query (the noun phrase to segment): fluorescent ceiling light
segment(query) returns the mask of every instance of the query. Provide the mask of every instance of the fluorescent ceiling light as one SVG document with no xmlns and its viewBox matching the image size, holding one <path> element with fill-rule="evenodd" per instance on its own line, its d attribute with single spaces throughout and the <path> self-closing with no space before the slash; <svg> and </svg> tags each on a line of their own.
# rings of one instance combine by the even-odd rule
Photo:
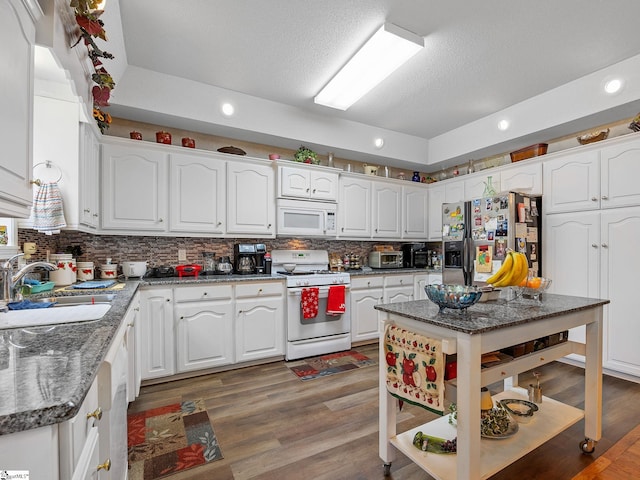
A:
<svg viewBox="0 0 640 480">
<path fill-rule="evenodd" d="M 315 103 L 338 109 L 345 110 L 377 85 L 424 47 L 424 38 L 390 23 L 385 23 L 361 48 L 322 90 L 314 99 Z"/>
</svg>

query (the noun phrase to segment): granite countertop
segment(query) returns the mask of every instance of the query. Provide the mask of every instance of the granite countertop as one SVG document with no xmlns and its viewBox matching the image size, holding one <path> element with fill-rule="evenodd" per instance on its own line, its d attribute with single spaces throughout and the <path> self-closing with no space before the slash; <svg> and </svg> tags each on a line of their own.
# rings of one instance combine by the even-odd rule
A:
<svg viewBox="0 0 640 480">
<path fill-rule="evenodd" d="M 227 275 L 207 275 L 189 276 L 177 277 L 179 276 L 158 278 L 146 277 L 140 279 L 140 285 L 147 286 L 169 285 L 173 286 L 212 283 L 220 283 L 265 280 L 277 280 L 284 281 L 286 277 L 269 274 L 229 274 Z"/>
<path fill-rule="evenodd" d="M 541 302 L 532 299 L 520 298 L 512 301 L 500 300 L 480 302 L 468 308 L 465 312 L 456 310 L 446 309 L 440 314 L 438 306 L 429 300 L 423 300 L 377 305 L 373 308 L 389 313 L 424 322 L 452 330 L 470 334 L 477 334 L 574 312 L 585 310 L 611 303 L 607 300 L 559 295 L 544 293 Z"/>
<path fill-rule="evenodd" d="M 427 274 L 441 274 L 442 270 L 437 269 L 413 268 L 404 268 L 382 269 L 377 269 L 365 268 L 367 269 L 355 270 L 350 270 L 346 271 L 352 276 L 373 275 L 402 274 L 416 274 L 420 273 Z"/>
<path fill-rule="evenodd" d="M 103 318 L 93 321 L 24 328 L 0 329 L 0 435 L 12 433 L 62 422 L 75 416 L 87 393 L 109 348 L 140 282 L 128 281 L 121 290 L 91 290 L 96 293 L 116 293 L 110 309 Z M 89 294 L 86 290 L 46 292 L 33 297 Z"/>
</svg>

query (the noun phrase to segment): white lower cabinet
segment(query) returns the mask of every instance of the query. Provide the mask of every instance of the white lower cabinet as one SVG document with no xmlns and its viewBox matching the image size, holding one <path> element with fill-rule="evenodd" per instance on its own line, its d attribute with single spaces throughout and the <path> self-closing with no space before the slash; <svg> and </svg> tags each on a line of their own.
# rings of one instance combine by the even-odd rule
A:
<svg viewBox="0 0 640 480">
<path fill-rule="evenodd" d="M 142 291 L 138 341 L 142 380 L 172 376 L 176 374 L 229 365 L 236 363 L 284 355 L 285 325 L 285 309 L 284 282 L 270 281 L 215 283 L 169 288 L 149 288 Z"/>
<path fill-rule="evenodd" d="M 414 300 L 414 274 L 398 274 L 396 275 L 386 275 L 384 279 L 384 303 L 393 303 L 410 301 Z"/>
<path fill-rule="evenodd" d="M 209 285 L 205 286 L 176 288 L 174 292 L 175 305 L 176 339 L 176 372 L 185 372 L 225 365 L 233 363 L 233 285 Z"/>
<path fill-rule="evenodd" d="M 128 403 L 134 401 L 139 395 L 141 383 L 141 375 L 140 352 L 137 346 L 137 338 L 140 334 L 140 295 L 137 293 L 132 300 L 125 316 L 123 323 L 127 325 L 126 339 L 128 355 L 128 373 L 127 396 Z"/>
<path fill-rule="evenodd" d="M 168 376 L 175 374 L 175 348 L 173 310 L 173 291 L 169 288 L 142 290 L 140 298 L 141 302 L 140 327 L 137 344 L 140 352 L 141 376 L 142 380 Z"/>
<path fill-rule="evenodd" d="M 360 276 L 351 278 L 351 342 L 357 342 L 379 338 L 379 321 L 382 313 L 374 309 L 374 306 L 383 303 L 383 292 L 384 276 Z"/>
<path fill-rule="evenodd" d="M 420 300 L 427 299 L 425 288 L 427 285 L 436 284 L 442 284 L 442 273 L 429 273 L 427 274 L 416 274 L 414 278 L 414 300 Z"/>
<path fill-rule="evenodd" d="M 280 282 L 260 282 L 262 283 L 237 284 L 235 288 L 236 300 L 235 334 L 236 352 L 236 362 L 241 362 L 282 355 L 284 354 L 285 321 L 284 292 L 284 284 Z"/>
</svg>

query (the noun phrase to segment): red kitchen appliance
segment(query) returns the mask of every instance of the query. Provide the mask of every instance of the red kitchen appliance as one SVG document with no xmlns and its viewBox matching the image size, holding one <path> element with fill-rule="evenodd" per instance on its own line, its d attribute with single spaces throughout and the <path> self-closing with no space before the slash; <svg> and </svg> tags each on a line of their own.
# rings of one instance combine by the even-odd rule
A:
<svg viewBox="0 0 640 480">
<path fill-rule="evenodd" d="M 202 269 L 202 266 L 197 264 L 187 264 L 183 265 L 178 265 L 175 269 L 179 277 L 188 276 L 193 276 L 197 277 Z"/>
</svg>

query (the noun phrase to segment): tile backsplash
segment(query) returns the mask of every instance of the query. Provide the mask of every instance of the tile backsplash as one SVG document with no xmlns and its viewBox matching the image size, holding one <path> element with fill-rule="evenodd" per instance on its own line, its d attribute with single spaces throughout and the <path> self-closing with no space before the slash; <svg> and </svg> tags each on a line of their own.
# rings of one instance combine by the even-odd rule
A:
<svg viewBox="0 0 640 480">
<path fill-rule="evenodd" d="M 194 237 L 134 236 L 112 235 L 98 235 L 74 231 L 63 231 L 57 235 L 48 236 L 30 229 L 19 229 L 18 235 L 19 245 L 29 242 L 37 243 L 37 250 L 32 259 L 39 260 L 46 259 L 47 252 L 54 253 L 77 252 L 79 248 L 82 253 L 78 258 L 82 261 L 93 261 L 96 265 L 105 263 L 106 258 L 111 258 L 113 263 L 119 263 L 123 261 L 147 261 L 149 266 L 170 265 L 174 266 L 183 263 L 202 263 L 202 252 L 215 252 L 215 256 L 233 256 L 233 246 L 237 243 L 264 243 L 269 251 L 276 249 L 319 249 L 342 255 L 349 253 L 359 254 L 366 261 L 370 252 L 376 244 L 391 245 L 399 250 L 401 243 L 397 242 L 348 241 L 320 239 L 281 238 L 273 239 L 231 239 L 227 238 L 223 239 Z M 179 262 L 178 257 L 178 249 L 186 250 L 187 262 Z"/>
</svg>

